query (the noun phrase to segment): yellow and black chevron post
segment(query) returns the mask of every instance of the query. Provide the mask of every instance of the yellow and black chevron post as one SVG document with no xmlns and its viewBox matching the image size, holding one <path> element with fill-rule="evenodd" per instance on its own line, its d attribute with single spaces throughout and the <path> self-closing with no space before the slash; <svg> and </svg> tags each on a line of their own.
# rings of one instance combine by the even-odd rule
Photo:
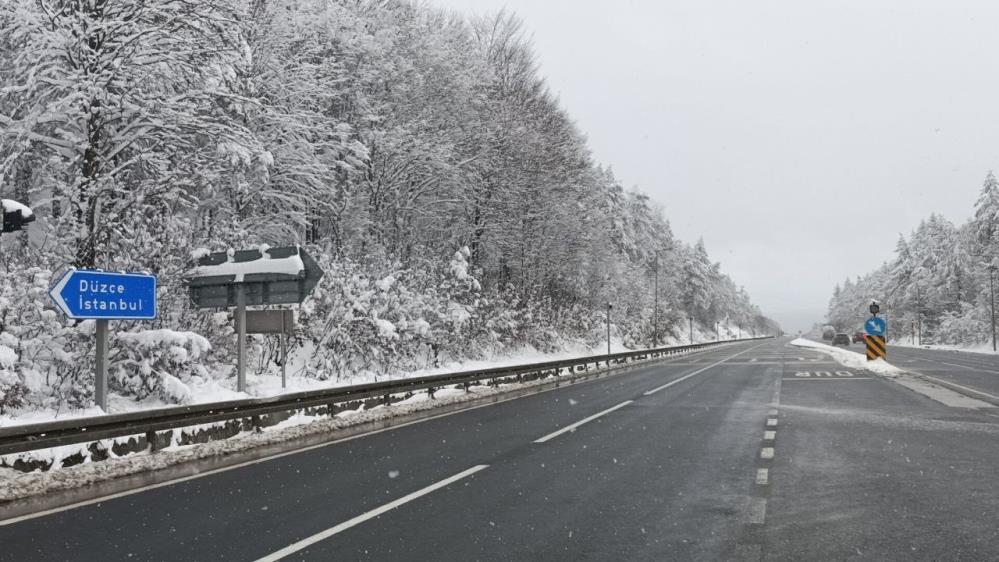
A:
<svg viewBox="0 0 999 562">
<path fill-rule="evenodd" d="M 879 358 L 886 359 L 886 344 L 884 336 L 875 336 L 865 335 L 867 360 L 872 361 Z"/>
</svg>

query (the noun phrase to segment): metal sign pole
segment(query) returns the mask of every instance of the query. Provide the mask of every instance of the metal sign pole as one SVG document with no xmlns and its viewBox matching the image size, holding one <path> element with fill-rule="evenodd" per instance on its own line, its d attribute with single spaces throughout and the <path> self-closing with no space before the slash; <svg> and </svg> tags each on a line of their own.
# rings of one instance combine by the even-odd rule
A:
<svg viewBox="0 0 999 562">
<path fill-rule="evenodd" d="M 287 334 L 282 333 L 281 337 L 282 357 L 282 389 L 286 388 L 287 360 L 288 362 L 287 339 Z"/>
<path fill-rule="evenodd" d="M 246 317 L 245 290 L 243 284 L 236 284 L 236 290 L 237 310 L 236 314 L 237 328 L 237 392 L 245 392 L 246 388 L 246 367 L 245 363 L 246 347 Z"/>
<path fill-rule="evenodd" d="M 107 371 L 107 342 L 108 320 L 99 318 L 96 322 L 96 328 L 95 397 L 96 405 L 105 412 L 108 412 L 108 394 Z"/>
</svg>

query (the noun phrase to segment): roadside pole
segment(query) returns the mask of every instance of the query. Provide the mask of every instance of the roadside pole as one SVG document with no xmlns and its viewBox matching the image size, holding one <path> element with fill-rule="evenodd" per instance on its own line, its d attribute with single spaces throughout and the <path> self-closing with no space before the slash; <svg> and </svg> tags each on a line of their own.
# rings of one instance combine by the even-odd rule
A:
<svg viewBox="0 0 999 562">
<path fill-rule="evenodd" d="M 610 355 L 611 353 L 611 336 L 610 323 L 611 317 L 612 303 L 608 302 L 607 305 L 606 323 L 607 339 L 607 354 Z"/>
<path fill-rule="evenodd" d="M 237 309 L 236 313 L 237 335 L 238 340 L 237 345 L 237 392 L 246 392 L 246 308 L 245 289 L 243 284 L 236 284 L 236 293 Z"/>
<path fill-rule="evenodd" d="M 994 279 L 997 268 L 996 264 L 990 264 L 988 267 L 990 275 L 990 290 L 991 312 L 992 347 L 994 352 L 997 352 L 996 333 L 995 302 Z"/>
<path fill-rule="evenodd" d="M 108 326 L 108 319 L 99 319 L 95 321 L 96 323 L 96 350 L 95 373 L 95 399 L 96 405 L 107 413 L 108 410 L 107 352 Z"/>
<path fill-rule="evenodd" d="M 287 343 L 287 334 L 282 333 L 281 337 L 282 357 L 282 389 L 286 388 L 287 364 L 288 360 Z"/>
<path fill-rule="evenodd" d="M 659 261 L 658 252 L 656 252 L 655 261 L 654 303 L 655 301 L 654 310 L 653 344 L 654 348 L 658 347 L 658 340 L 659 300 L 658 282 L 659 276 Z"/>
<path fill-rule="evenodd" d="M 694 341 L 693 332 L 693 319 L 694 318 L 690 317 L 688 318 L 689 322 L 689 341 L 690 345 L 693 345 Z"/>
</svg>

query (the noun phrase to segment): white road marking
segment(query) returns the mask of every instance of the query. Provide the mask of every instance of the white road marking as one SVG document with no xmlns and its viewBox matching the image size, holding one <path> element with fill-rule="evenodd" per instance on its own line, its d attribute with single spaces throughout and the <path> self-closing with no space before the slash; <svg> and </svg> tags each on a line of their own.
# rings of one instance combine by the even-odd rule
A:
<svg viewBox="0 0 999 562">
<path fill-rule="evenodd" d="M 924 378 L 932 380 L 935 382 L 944 383 L 951 385 L 976 394 L 997 400 L 999 400 L 999 396 L 997 396 L 972 388 L 949 381 L 935 377 L 929 375 L 921 374 Z"/>
<path fill-rule="evenodd" d="M 766 510 L 767 506 L 767 500 L 763 498 L 752 498 L 749 509 L 749 523 L 761 525 L 765 523 Z"/>
<path fill-rule="evenodd" d="M 842 381 L 865 380 L 872 380 L 872 377 L 859 377 L 855 376 L 849 377 L 842 376 L 840 377 L 811 377 L 807 378 L 803 377 L 794 377 L 784 378 L 781 380 L 793 381 L 791 380 L 804 381 Z"/>
<path fill-rule="evenodd" d="M 766 424 L 767 427 L 776 427 L 778 424 L 778 420 L 773 418 L 769 418 L 771 419 L 767 419 Z"/>
<path fill-rule="evenodd" d="M 478 465 L 419 490 L 330 528 L 259 559 L 257 562 L 273 562 L 284 558 L 332 536 L 398 507 L 474 474 L 489 467 L 487 465 Z"/>
<path fill-rule="evenodd" d="M 623 407 L 633 402 L 632 400 L 628 400 L 577 422 L 549 434 L 534 441 L 534 443 L 543 443 L 567 432 L 573 431 L 584 424 L 589 422 Z"/>
<path fill-rule="evenodd" d="M 688 374 L 656 388 L 650 390 L 643 393 L 646 396 L 654 394 L 710 369 L 738 356 L 753 350 L 767 344 L 761 344 L 735 354 L 703 368 Z"/>
<path fill-rule="evenodd" d="M 986 372 L 990 373 L 999 374 L 999 371 L 997 371 L 985 368 L 975 367 L 941 361 L 933 360 L 934 362 L 939 363 L 945 365 L 956 367 L 976 372 Z"/>
<path fill-rule="evenodd" d="M 760 457 L 763 459 L 774 459 L 774 447 L 765 447 L 761 449 Z"/>
<path fill-rule="evenodd" d="M 761 485 L 768 485 L 769 480 L 768 479 L 768 469 L 764 468 L 761 468 L 757 470 L 756 480 L 756 484 Z"/>
<path fill-rule="evenodd" d="M 771 441 L 775 440 L 776 435 L 776 431 L 765 431 L 764 434 L 764 441 Z"/>
</svg>

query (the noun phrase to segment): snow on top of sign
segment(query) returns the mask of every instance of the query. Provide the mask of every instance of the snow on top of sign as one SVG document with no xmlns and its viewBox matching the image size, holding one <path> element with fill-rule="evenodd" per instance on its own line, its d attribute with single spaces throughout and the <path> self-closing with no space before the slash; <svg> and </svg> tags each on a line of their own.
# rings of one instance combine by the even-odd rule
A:
<svg viewBox="0 0 999 562">
<path fill-rule="evenodd" d="M 12 212 L 20 210 L 22 217 L 28 217 L 33 215 L 33 211 L 28 207 L 16 201 L 8 199 L 0 199 L 4 212 Z"/>
<path fill-rule="evenodd" d="M 196 249 L 191 252 L 191 258 L 195 260 L 199 260 L 208 256 L 212 253 L 209 249 L 201 247 Z"/>
<path fill-rule="evenodd" d="M 245 275 L 274 273 L 292 275 L 299 275 L 305 268 L 302 258 L 297 254 L 283 258 L 272 258 L 268 253 L 262 253 L 262 259 L 243 262 L 235 262 L 231 261 L 216 265 L 198 266 L 191 271 L 193 277 L 226 276 L 235 276 L 235 282 L 243 282 Z"/>
</svg>

